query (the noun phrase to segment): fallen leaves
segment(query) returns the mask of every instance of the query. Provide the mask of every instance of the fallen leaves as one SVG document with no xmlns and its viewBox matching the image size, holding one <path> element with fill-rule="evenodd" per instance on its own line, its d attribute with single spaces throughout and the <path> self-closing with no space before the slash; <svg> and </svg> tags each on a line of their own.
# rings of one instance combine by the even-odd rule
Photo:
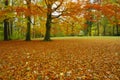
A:
<svg viewBox="0 0 120 80">
<path fill-rule="evenodd" d="M 5 42 L 1 41 L 0 44 L 0 79 L 7 80 L 34 80 L 119 80 L 120 78 L 120 46 L 120 40 L 118 39 L 110 38 L 112 39 L 102 38 L 96 38 L 88 39 L 82 38 L 80 39 L 75 39 L 59 40 L 55 40 L 50 42 L 34 41 L 27 42 L 23 41 L 11 41 Z"/>
</svg>

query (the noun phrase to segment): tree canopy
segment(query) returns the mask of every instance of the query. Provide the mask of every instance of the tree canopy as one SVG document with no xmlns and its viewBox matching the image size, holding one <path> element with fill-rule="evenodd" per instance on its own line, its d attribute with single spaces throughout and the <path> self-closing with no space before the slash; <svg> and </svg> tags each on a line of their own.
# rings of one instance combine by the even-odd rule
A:
<svg viewBox="0 0 120 80">
<path fill-rule="evenodd" d="M 7 21 L 7 25 L 2 26 L 5 28 L 5 26 L 9 28 L 5 30 L 4 28 L 4 37 L 7 36 L 8 36 L 8 41 L 11 37 L 11 40 L 15 34 L 16 33 L 24 37 L 26 34 L 26 40 L 31 40 L 31 36 L 34 37 L 37 35 L 42 36 L 44 36 L 44 40 L 48 41 L 50 40 L 50 36 L 55 35 L 60 33 L 61 34 L 68 35 L 64 32 L 68 32 L 70 36 L 70 34 L 78 35 L 81 30 L 88 32 L 85 34 L 88 35 L 92 35 L 93 33 L 96 35 L 94 32 L 94 31 L 101 32 L 101 34 L 104 33 L 98 30 L 105 24 L 101 24 L 99 23 L 103 23 L 103 18 L 106 18 L 108 21 L 108 25 L 113 26 L 115 26 L 115 30 L 111 30 L 117 35 L 119 35 L 120 13 L 120 2 L 116 0 L 108 0 L 104 1 L 100 0 L 92 0 L 94 1 L 88 0 L 18 0 L 20 1 L 12 0 L 1 0 L 0 3 L 0 21 L 2 25 L 3 21 L 6 25 L 6 22 L 4 21 Z M 75 27 L 76 27 L 74 30 L 72 26 L 74 25 L 72 23 L 76 24 Z M 96 24 L 97 27 L 93 26 Z M 12 33 L 13 33 L 14 31 L 14 34 L 9 34 Z M 98 23 L 99 25 L 99 29 L 98 27 Z M 15 31 L 16 29 L 19 31 Z M 99 36 L 100 33 L 98 33 Z M 94 28 L 95 30 L 92 29 Z M 56 34 L 55 32 L 56 29 Z M 107 31 L 110 32 L 112 31 Z M 68 26 L 69 24 L 69 28 Z"/>
</svg>

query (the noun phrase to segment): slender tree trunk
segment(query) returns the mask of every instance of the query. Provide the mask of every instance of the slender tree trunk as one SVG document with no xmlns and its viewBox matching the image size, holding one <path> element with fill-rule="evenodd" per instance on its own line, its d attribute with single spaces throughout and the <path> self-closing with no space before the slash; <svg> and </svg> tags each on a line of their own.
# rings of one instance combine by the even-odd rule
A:
<svg viewBox="0 0 120 80">
<path fill-rule="evenodd" d="M 10 35 L 11 37 L 10 30 L 10 22 L 8 22 L 8 38 L 10 41 Z"/>
<path fill-rule="evenodd" d="M 8 22 L 6 18 L 4 21 L 4 39 L 5 41 L 9 40 L 8 35 Z"/>
<path fill-rule="evenodd" d="M 71 36 L 74 36 L 74 26 L 72 26 L 71 31 Z"/>
<path fill-rule="evenodd" d="M 114 33 L 115 29 L 115 27 L 114 25 L 112 31 L 114 37 L 115 31 Z"/>
<path fill-rule="evenodd" d="M 92 34 L 91 31 L 92 33 L 92 23 L 93 22 L 89 21 L 89 36 L 93 35 Z"/>
<path fill-rule="evenodd" d="M 91 26 L 90 24 L 89 35 L 90 37 L 91 35 Z"/>
<path fill-rule="evenodd" d="M 105 37 L 106 33 L 106 26 L 104 24 L 103 28 L 104 28 L 103 34 Z"/>
<path fill-rule="evenodd" d="M 97 36 L 99 36 L 99 31 L 100 33 L 99 28 L 99 23 L 97 23 Z"/>
<path fill-rule="evenodd" d="M 8 20 L 6 18 L 4 21 L 4 40 L 9 40 L 8 33 Z M 5 6 L 8 6 L 8 0 L 5 0 Z"/>
<path fill-rule="evenodd" d="M 119 34 L 119 28 L 117 23 L 116 25 L 116 29 L 117 37 Z"/>
<path fill-rule="evenodd" d="M 13 34 L 13 21 L 11 21 L 10 26 L 11 30 L 10 28 L 11 32 L 10 30 L 11 37 Z"/>
<path fill-rule="evenodd" d="M 72 23 L 71 28 L 71 36 L 74 36 L 74 23 Z"/>
</svg>

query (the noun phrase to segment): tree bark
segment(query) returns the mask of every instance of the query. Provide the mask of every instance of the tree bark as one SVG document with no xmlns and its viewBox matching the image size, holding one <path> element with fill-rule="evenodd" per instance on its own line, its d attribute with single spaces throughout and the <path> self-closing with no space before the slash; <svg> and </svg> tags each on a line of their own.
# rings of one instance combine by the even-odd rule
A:
<svg viewBox="0 0 120 80">
<path fill-rule="evenodd" d="M 89 36 L 93 35 L 92 34 L 91 31 L 92 33 L 92 23 L 93 22 L 89 21 Z"/>
<path fill-rule="evenodd" d="M 52 5 L 50 4 L 47 5 L 48 9 L 47 14 L 46 27 L 46 31 L 44 39 L 44 41 L 50 41 L 51 40 L 50 37 L 51 26 L 52 18 L 52 10 L 51 9 Z"/>
<path fill-rule="evenodd" d="M 105 25 L 103 26 L 104 28 L 103 34 L 105 37 L 106 33 L 106 26 Z"/>
<path fill-rule="evenodd" d="M 115 31 L 114 33 L 115 27 L 113 25 L 113 37 L 115 33 Z"/>
<path fill-rule="evenodd" d="M 10 22 L 8 22 L 8 38 L 10 41 L 10 35 L 11 37 L 10 30 Z"/>
<path fill-rule="evenodd" d="M 9 40 L 8 35 L 8 24 L 9 24 L 7 19 L 5 19 L 4 22 L 4 39 L 5 41 Z M 5 0 L 5 6 L 8 6 L 8 0 Z"/>
<path fill-rule="evenodd" d="M 30 41 L 31 39 L 31 28 L 30 17 L 26 18 L 28 19 L 27 26 L 27 30 L 26 37 L 26 41 Z"/>
<path fill-rule="evenodd" d="M 31 19 L 30 15 L 28 15 L 27 20 L 27 28 L 26 37 L 26 41 L 30 41 L 31 39 Z M 30 6 L 31 0 L 28 0 L 27 3 L 28 8 L 30 11 L 31 14 L 31 10 Z"/>
<path fill-rule="evenodd" d="M 100 32 L 99 29 L 99 21 L 97 24 L 97 35 L 98 37 Z"/>
<path fill-rule="evenodd" d="M 5 41 L 9 40 L 8 35 L 8 22 L 6 18 L 4 21 L 4 39 Z"/>
<path fill-rule="evenodd" d="M 50 37 L 51 25 L 51 19 L 52 21 L 51 13 L 48 13 L 47 16 L 46 27 L 46 31 L 44 39 L 46 41 L 50 41 L 51 40 Z"/>
<path fill-rule="evenodd" d="M 119 35 L 119 27 L 117 23 L 116 25 L 116 31 L 118 37 Z"/>
</svg>

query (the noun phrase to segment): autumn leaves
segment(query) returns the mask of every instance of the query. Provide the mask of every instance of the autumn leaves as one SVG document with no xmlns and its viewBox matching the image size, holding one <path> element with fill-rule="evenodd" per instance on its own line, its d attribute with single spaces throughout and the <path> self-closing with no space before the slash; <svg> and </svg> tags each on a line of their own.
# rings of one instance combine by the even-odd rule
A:
<svg viewBox="0 0 120 80">
<path fill-rule="evenodd" d="M 22 80 L 20 79 L 29 80 L 37 80 L 35 79 L 42 80 L 90 80 L 95 79 L 102 80 L 106 79 L 111 80 L 119 80 L 120 72 L 120 66 L 119 68 L 120 63 L 119 58 L 120 60 L 120 51 L 119 53 L 120 47 L 120 40 L 115 38 L 91 38 L 93 39 L 87 38 L 83 38 L 79 39 L 74 39 L 60 40 L 56 40 L 51 42 L 35 41 L 28 42 L 24 41 L 13 41 L 5 42 L 1 41 L 0 44 L 1 44 L 0 49 L 1 56 L 0 57 L 0 78 L 3 79 L 10 80 L 8 79 Z"/>
</svg>

